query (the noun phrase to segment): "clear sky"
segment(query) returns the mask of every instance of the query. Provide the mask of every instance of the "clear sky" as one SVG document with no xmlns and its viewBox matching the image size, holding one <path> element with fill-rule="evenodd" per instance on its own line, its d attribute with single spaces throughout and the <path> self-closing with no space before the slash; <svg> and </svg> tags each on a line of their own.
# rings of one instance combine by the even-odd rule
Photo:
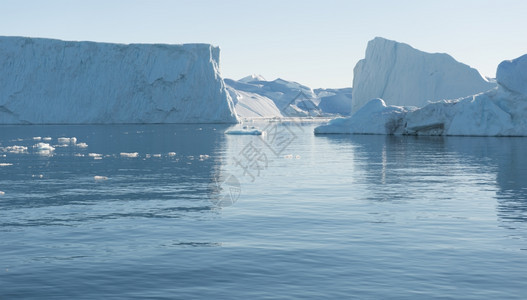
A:
<svg viewBox="0 0 527 300">
<path fill-rule="evenodd" d="M 445 52 L 462 62 L 478 69 L 483 75 L 494 77 L 497 65 L 503 60 L 515 58 L 527 53 L 527 0 L 400 0 L 396 1 L 382 0 L 355 1 L 351 0 L 264 0 L 260 1 L 240 0 L 213 1 L 209 0 L 83 0 L 0 0 L 0 35 L 57 38 L 67 40 L 84 40 L 125 43 L 210 43 L 221 47 L 221 66 L 223 77 L 237 79 L 253 73 L 262 75 L 270 81 L 278 77 L 299 82 L 314 88 L 351 86 L 353 78 L 353 67 L 363 56 L 368 41 L 378 36 L 407 43 L 418 49 L 429 52 Z"/>
</svg>

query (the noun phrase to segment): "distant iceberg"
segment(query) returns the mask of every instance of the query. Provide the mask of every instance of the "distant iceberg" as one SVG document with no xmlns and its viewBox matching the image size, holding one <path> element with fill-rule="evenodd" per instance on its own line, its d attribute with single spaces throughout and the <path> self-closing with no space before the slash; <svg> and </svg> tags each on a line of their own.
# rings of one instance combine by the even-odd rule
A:
<svg viewBox="0 0 527 300">
<path fill-rule="evenodd" d="M 333 89 L 313 89 L 299 83 L 278 78 L 272 81 L 266 81 L 262 75 L 249 75 L 239 80 L 225 79 L 226 86 L 235 105 L 235 109 L 239 117 L 244 118 L 256 118 L 261 117 L 265 118 L 296 117 L 312 117 L 329 116 L 337 114 L 342 115 L 349 115 L 351 108 L 351 88 Z"/>
<path fill-rule="evenodd" d="M 315 128 L 315 134 L 339 133 L 358 134 L 400 134 L 423 135 L 450 135 L 473 136 L 527 136 L 527 54 L 516 59 L 502 62 L 497 69 L 497 87 L 488 91 L 463 98 L 451 100 L 444 100 L 428 104 L 422 108 L 387 105 L 381 98 L 372 100 L 350 117 L 332 120 L 328 124 Z"/>
<path fill-rule="evenodd" d="M 219 70 L 219 48 L 206 44 L 169 45 L 161 44 L 117 44 L 86 42 L 71 42 L 49 39 L 17 37 L 0 37 L 0 124 L 70 124 L 147 123 L 238 123 L 232 101 L 228 94 Z"/>
</svg>

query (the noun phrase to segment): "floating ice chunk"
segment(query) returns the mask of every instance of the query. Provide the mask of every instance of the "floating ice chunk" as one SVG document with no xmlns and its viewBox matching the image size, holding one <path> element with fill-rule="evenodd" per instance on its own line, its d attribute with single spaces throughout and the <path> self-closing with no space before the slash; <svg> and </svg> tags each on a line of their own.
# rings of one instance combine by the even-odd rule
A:
<svg viewBox="0 0 527 300">
<path fill-rule="evenodd" d="M 55 149 L 55 148 L 50 145 L 46 143 L 42 143 L 42 142 L 33 146 L 33 148 L 37 150 L 37 154 L 45 156 L 49 156 L 52 155 L 52 154 Z"/>
<path fill-rule="evenodd" d="M 39 151 L 46 150 L 50 151 L 54 151 L 56 149 L 49 144 L 47 143 L 39 143 L 33 146 L 33 148 L 37 149 Z"/>
<path fill-rule="evenodd" d="M 200 161 L 203 161 L 210 158 L 210 156 L 205 154 L 206 155 L 200 155 L 199 157 Z"/>
<path fill-rule="evenodd" d="M 0 192 L 0 196 L 5 195 L 5 192 L 1 191 Z"/>
<path fill-rule="evenodd" d="M 84 157 L 85 155 L 81 153 L 75 153 L 74 156 L 77 157 Z"/>
<path fill-rule="evenodd" d="M 123 152 L 121 152 L 120 155 L 122 157 L 134 158 L 138 157 L 138 152 L 129 153 Z"/>
<path fill-rule="evenodd" d="M 88 146 L 89 145 L 83 142 L 79 143 L 75 144 L 77 145 L 74 145 L 80 148 L 87 148 Z"/>
<path fill-rule="evenodd" d="M 36 136 L 38 137 L 33 137 L 33 140 L 39 141 L 42 140 L 42 137 L 40 137 Z"/>
<path fill-rule="evenodd" d="M 77 141 L 76 137 L 66 138 L 68 137 L 60 137 L 62 138 L 58 138 L 58 143 L 63 145 L 67 145 L 70 144 L 75 145 Z"/>
<path fill-rule="evenodd" d="M 104 176 L 94 176 L 94 180 L 97 181 L 108 180 L 108 177 Z"/>
<path fill-rule="evenodd" d="M 42 178 L 45 176 L 43 174 L 39 174 L 37 175 L 33 174 L 32 177 L 33 178 Z"/>
<path fill-rule="evenodd" d="M 153 157 L 160 158 L 161 156 L 161 154 L 154 154 Z"/>
<path fill-rule="evenodd" d="M 89 153 L 88 156 L 90 157 L 97 158 L 101 158 L 102 156 L 102 154 L 96 153 Z"/>
<path fill-rule="evenodd" d="M 168 155 L 169 156 L 171 157 L 176 156 L 176 152 L 169 152 Z"/>
<path fill-rule="evenodd" d="M 44 141 L 50 141 L 53 139 L 50 137 L 45 137 L 41 139 Z"/>
<path fill-rule="evenodd" d="M 0 167 L 12 166 L 14 164 L 10 163 L 0 163 Z"/>
<path fill-rule="evenodd" d="M 27 153 L 28 147 L 15 145 L 16 146 L 10 146 L 3 148 L 0 147 L 0 150 L 2 150 L 5 152 L 17 154 L 20 154 Z"/>
</svg>

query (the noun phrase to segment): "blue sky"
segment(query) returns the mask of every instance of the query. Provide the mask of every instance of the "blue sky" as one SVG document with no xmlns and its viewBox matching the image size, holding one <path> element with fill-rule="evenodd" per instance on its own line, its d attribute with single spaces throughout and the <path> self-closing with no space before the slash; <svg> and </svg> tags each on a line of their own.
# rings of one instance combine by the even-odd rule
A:
<svg viewBox="0 0 527 300">
<path fill-rule="evenodd" d="M 269 0 L 265 1 L 155 0 L 148 1 L 128 0 L 97 0 L 85 1 L 63 0 L 31 1 L 27 0 L 0 0 L 0 35 L 42 37 L 70 40 L 84 40 L 126 43 L 210 43 L 221 47 L 221 69 L 224 77 L 237 79 L 252 73 L 261 74 L 269 80 L 279 77 L 299 82 L 312 87 L 343 87 L 352 85 L 354 64 L 363 57 L 367 42 L 377 36 L 404 42 L 426 52 L 444 52 L 492 77 L 499 62 L 527 54 L 527 1 L 511 0 L 494 1 L 482 0 L 451 0 L 431 1 L 401 0 L 397 1 L 379 0 L 360 1 L 344 0 L 307 1 Z"/>
</svg>

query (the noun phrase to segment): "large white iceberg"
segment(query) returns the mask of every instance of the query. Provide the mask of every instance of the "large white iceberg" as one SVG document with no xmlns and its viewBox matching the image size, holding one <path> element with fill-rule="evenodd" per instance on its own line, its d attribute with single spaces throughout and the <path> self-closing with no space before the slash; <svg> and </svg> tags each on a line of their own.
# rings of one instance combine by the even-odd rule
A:
<svg viewBox="0 0 527 300">
<path fill-rule="evenodd" d="M 356 112 L 371 99 L 382 98 L 387 105 L 410 106 L 422 107 L 430 102 L 446 99 L 454 99 L 471 95 L 486 91 L 495 87 L 495 83 L 487 81 L 477 70 L 457 61 L 448 54 L 434 53 L 428 53 L 417 50 L 406 44 L 378 37 L 368 42 L 365 58 L 359 61 L 354 68 L 352 112 Z"/>
<path fill-rule="evenodd" d="M 380 99 L 372 100 L 349 118 L 332 120 L 329 124 L 315 128 L 315 133 L 386 134 L 439 135 L 494 136 L 527 136 L 527 54 L 514 60 L 502 62 L 498 67 L 497 78 L 498 86 L 486 92 L 463 98 L 452 100 L 444 100 L 428 104 L 422 108 L 393 106 L 388 106 Z"/>
<path fill-rule="evenodd" d="M 14 37 L 0 37 L 0 124 L 27 124 L 134 123 L 236 123 L 237 119 L 232 101 L 227 92 L 219 70 L 219 48 L 206 44 L 171 45 L 159 44 L 117 44 L 86 42 L 71 42 L 49 39 Z"/>
</svg>

